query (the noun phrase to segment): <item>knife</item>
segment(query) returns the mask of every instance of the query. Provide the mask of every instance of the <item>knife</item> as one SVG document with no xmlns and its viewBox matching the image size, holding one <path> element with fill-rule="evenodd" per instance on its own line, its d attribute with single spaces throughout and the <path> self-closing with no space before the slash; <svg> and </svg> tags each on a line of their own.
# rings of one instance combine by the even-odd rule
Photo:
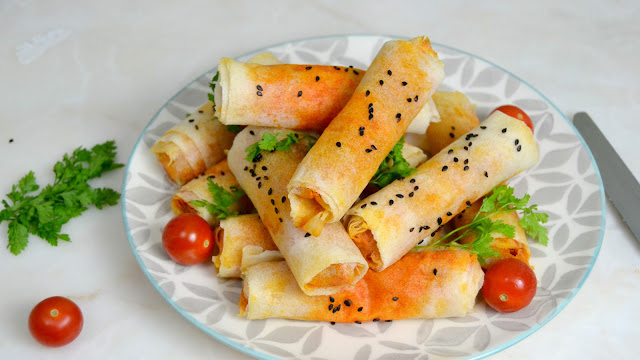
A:
<svg viewBox="0 0 640 360">
<path fill-rule="evenodd" d="M 631 172 L 586 112 L 579 112 L 574 115 L 573 123 L 585 140 L 592 152 L 600 171 L 604 185 L 606 195 L 617 209 L 621 215 L 624 221 L 639 242 L 640 240 L 640 185 Z"/>
</svg>

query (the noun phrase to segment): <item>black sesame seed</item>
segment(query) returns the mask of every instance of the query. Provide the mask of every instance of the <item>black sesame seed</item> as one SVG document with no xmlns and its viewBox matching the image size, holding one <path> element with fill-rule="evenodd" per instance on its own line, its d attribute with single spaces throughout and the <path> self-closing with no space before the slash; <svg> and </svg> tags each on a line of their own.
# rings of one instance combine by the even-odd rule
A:
<svg viewBox="0 0 640 360">
<path fill-rule="evenodd" d="M 373 150 L 377 150 L 376 146 L 373 144 L 372 143 L 371 147 Z"/>
<path fill-rule="evenodd" d="M 462 218 L 462 215 L 458 215 L 457 218 L 460 219 Z"/>
<path fill-rule="evenodd" d="M 521 151 L 522 145 L 518 145 L 517 150 L 519 153 Z"/>
<path fill-rule="evenodd" d="M 484 130 L 485 128 L 486 130 L 486 126 L 480 126 L 480 128 Z"/>
<path fill-rule="evenodd" d="M 392 322 L 392 320 L 385 320 L 385 322 Z"/>
<path fill-rule="evenodd" d="M 466 204 L 468 207 L 471 206 L 471 202 L 467 200 L 466 203 Z"/>
<path fill-rule="evenodd" d="M 485 178 L 486 177 L 488 177 L 488 173 L 486 170 L 484 173 Z"/>
<path fill-rule="evenodd" d="M 361 324 L 361 321 L 355 321 L 355 323 L 360 324 Z"/>
<path fill-rule="evenodd" d="M 451 126 L 451 129 L 454 130 L 455 130 L 455 126 Z"/>
<path fill-rule="evenodd" d="M 369 115 L 369 119 L 370 121 L 373 117 L 373 114 L 370 113 Z"/>
<path fill-rule="evenodd" d="M 415 183 L 416 180 L 415 179 L 411 179 L 410 182 L 411 183 Z"/>
<path fill-rule="evenodd" d="M 202 110 L 198 110 L 198 114 L 199 113 L 201 114 L 205 112 Z"/>
<path fill-rule="evenodd" d="M 449 133 L 449 135 L 452 139 L 453 138 L 456 136 L 452 133 Z"/>
<path fill-rule="evenodd" d="M 369 113 L 373 113 L 374 111 L 374 110 L 371 106 L 369 109 Z"/>
<path fill-rule="evenodd" d="M 272 199 L 270 200 L 272 205 L 275 205 L 275 201 L 276 200 Z"/>
<path fill-rule="evenodd" d="M 379 318 L 375 318 L 374 320 L 373 318 L 373 322 L 377 322 L 381 320 Z"/>
<path fill-rule="evenodd" d="M 414 191 L 417 191 L 419 188 L 419 186 L 415 186 L 414 189 Z"/>
<path fill-rule="evenodd" d="M 257 85 L 257 90 L 263 91 L 263 87 L 262 89 L 261 85 Z"/>
<path fill-rule="evenodd" d="M 245 166 L 244 169 L 244 171 L 247 171 L 248 170 L 248 166 Z"/>
<path fill-rule="evenodd" d="M 369 103 L 368 108 L 372 108 L 373 104 L 374 103 Z"/>
<path fill-rule="evenodd" d="M 357 70 L 353 70 L 353 73 L 357 75 L 359 75 L 359 72 Z"/>
<path fill-rule="evenodd" d="M 448 165 L 447 167 L 446 165 L 442 167 L 442 170 L 443 172 L 447 170 L 448 169 Z"/>
<path fill-rule="evenodd" d="M 394 201 L 393 200 L 389 200 L 389 205 L 393 205 L 394 203 Z"/>
<path fill-rule="evenodd" d="M 423 229 L 422 225 L 419 229 L 419 233 L 421 233 Z"/>
<path fill-rule="evenodd" d="M 419 101 L 418 100 L 418 95 L 416 95 L 414 99 L 415 102 Z"/>
<path fill-rule="evenodd" d="M 388 75 L 392 75 L 392 71 L 390 70 L 388 70 L 387 73 Z"/>
<path fill-rule="evenodd" d="M 351 300 L 348 299 L 344 301 L 344 304 L 349 307 L 353 304 L 352 303 Z"/>
<path fill-rule="evenodd" d="M 262 185 L 262 182 L 259 182 L 258 185 L 258 189 L 260 189 Z"/>
<path fill-rule="evenodd" d="M 363 209 L 368 205 L 366 203 L 362 205 L 361 208 L 362 209 Z"/>
<path fill-rule="evenodd" d="M 464 150 L 467 150 L 468 152 L 468 147 L 466 146 L 464 146 Z"/>
<path fill-rule="evenodd" d="M 430 237 L 434 237 L 436 233 L 436 231 L 435 231 L 431 233 L 430 236 Z"/>
<path fill-rule="evenodd" d="M 283 220 L 282 217 L 281 219 L 280 217 L 279 220 L 282 224 Z"/>
<path fill-rule="evenodd" d="M 382 85 L 384 84 L 384 81 L 383 80 L 379 80 L 379 84 Z"/>
<path fill-rule="evenodd" d="M 336 146 L 339 147 L 341 147 L 341 142 L 336 142 Z"/>
<path fill-rule="evenodd" d="M 320 80 L 320 77 L 318 76 L 316 76 L 316 82 Z"/>
<path fill-rule="evenodd" d="M 437 269 L 434 268 L 433 270 L 433 274 L 436 275 L 437 275 Z"/>
<path fill-rule="evenodd" d="M 335 307 L 332 311 L 332 313 L 337 313 L 335 312 L 339 311 L 339 306 Z"/>
<path fill-rule="evenodd" d="M 197 130 L 199 130 L 199 128 L 197 124 L 195 126 L 196 131 Z"/>
<path fill-rule="evenodd" d="M 257 180 L 255 181 L 261 180 L 262 177 L 258 177 L 254 179 Z"/>
<path fill-rule="evenodd" d="M 193 119 L 189 119 L 188 122 L 192 123 L 196 120 Z"/>
<path fill-rule="evenodd" d="M 472 142 L 469 142 L 468 145 L 469 147 L 472 146 Z"/>
<path fill-rule="evenodd" d="M 306 69 L 306 70 L 310 70 L 312 67 L 311 66 L 307 66 Z"/>
<path fill-rule="evenodd" d="M 297 95 L 299 97 L 303 96 L 302 95 L 302 91 L 299 91 Z"/>
<path fill-rule="evenodd" d="M 448 216 L 452 216 L 452 213 L 451 212 L 447 212 L 446 215 Z"/>
<path fill-rule="evenodd" d="M 427 230 L 431 229 L 430 228 L 430 226 L 426 225 L 423 227 Z"/>
<path fill-rule="evenodd" d="M 361 312 L 363 309 L 363 307 L 360 307 L 356 310 L 359 312 Z"/>
<path fill-rule="evenodd" d="M 281 202 L 284 203 L 286 202 L 286 196 L 284 196 L 281 198 Z"/>
<path fill-rule="evenodd" d="M 437 221 L 438 225 L 441 225 L 443 221 L 441 217 L 438 217 Z"/>
<path fill-rule="evenodd" d="M 257 95 L 260 96 L 262 96 L 262 92 L 261 91 L 257 91 Z"/>
<path fill-rule="evenodd" d="M 310 233 L 306 233 L 304 236 L 304 237 L 308 237 L 312 235 Z"/>
<path fill-rule="evenodd" d="M 335 325 L 335 322 L 333 321 L 329 323 L 331 323 L 331 325 Z"/>
<path fill-rule="evenodd" d="M 369 96 L 370 95 L 370 91 L 368 89 L 365 94 L 365 96 Z"/>
<path fill-rule="evenodd" d="M 348 72 L 348 68 L 345 68 L 345 72 Z"/>
<path fill-rule="evenodd" d="M 333 308 L 333 304 L 329 304 L 328 309 L 328 310 L 332 310 Z"/>
<path fill-rule="evenodd" d="M 411 98 L 407 98 L 407 102 L 411 102 L 413 100 Z"/>
<path fill-rule="evenodd" d="M 372 150 L 368 148 L 366 149 L 365 150 L 366 153 L 370 153 Z"/>
<path fill-rule="evenodd" d="M 409 229 L 409 232 L 412 232 L 416 229 L 413 227 Z"/>
<path fill-rule="evenodd" d="M 465 165 L 468 164 L 469 160 L 467 159 L 465 159 L 464 162 Z"/>
<path fill-rule="evenodd" d="M 262 166 L 261 169 L 265 171 L 269 169 L 265 166 Z"/>
<path fill-rule="evenodd" d="M 465 166 L 463 169 L 463 171 L 465 171 L 469 170 L 469 166 Z"/>
<path fill-rule="evenodd" d="M 333 67 L 335 68 L 333 69 L 340 70 L 340 68 L 336 66 Z"/>
<path fill-rule="evenodd" d="M 402 84 L 402 86 L 406 86 L 407 84 L 407 82 L 403 81 Z"/>
<path fill-rule="evenodd" d="M 334 302 L 335 300 L 331 295 L 329 298 L 330 302 Z"/>
<path fill-rule="evenodd" d="M 506 133 L 507 129 L 508 128 L 503 128 L 502 131 L 502 133 Z"/>
<path fill-rule="evenodd" d="M 454 157 L 453 161 L 456 162 L 458 162 L 460 160 L 456 157 Z"/>
<path fill-rule="evenodd" d="M 396 194 L 396 197 L 401 198 L 405 197 L 401 194 Z"/>
<path fill-rule="evenodd" d="M 412 193 L 411 191 L 408 195 L 409 197 L 413 197 L 414 195 L 413 191 Z"/>
<path fill-rule="evenodd" d="M 449 149 L 448 151 L 448 155 L 449 154 L 453 153 L 453 149 Z"/>
<path fill-rule="evenodd" d="M 278 214 L 279 212 L 278 208 L 276 208 L 278 207 L 274 208 L 275 213 Z"/>
<path fill-rule="evenodd" d="M 514 143 L 516 145 L 520 144 L 519 143 L 519 139 L 516 139 Z"/>
<path fill-rule="evenodd" d="M 396 301 L 400 298 L 396 297 L 393 297 L 392 300 L 394 301 Z"/>
<path fill-rule="evenodd" d="M 374 206 L 377 205 L 377 202 L 373 201 L 370 203 L 370 204 Z"/>
<path fill-rule="evenodd" d="M 273 190 L 272 189 L 271 187 L 268 191 L 268 195 L 272 195 Z"/>
<path fill-rule="evenodd" d="M 250 134 L 252 135 L 256 135 L 255 134 L 253 130 L 250 130 Z"/>
</svg>

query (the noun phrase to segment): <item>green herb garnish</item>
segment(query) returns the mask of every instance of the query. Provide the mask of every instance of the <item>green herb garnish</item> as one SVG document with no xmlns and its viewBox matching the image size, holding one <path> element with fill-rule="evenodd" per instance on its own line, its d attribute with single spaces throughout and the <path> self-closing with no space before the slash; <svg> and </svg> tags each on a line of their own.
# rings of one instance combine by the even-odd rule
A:
<svg viewBox="0 0 640 360">
<path fill-rule="evenodd" d="M 211 88 L 211 93 L 209 93 L 207 94 L 208 98 L 214 105 L 216 104 L 214 95 L 215 93 L 215 88 L 219 77 L 219 73 L 217 71 L 216 73 L 212 79 L 209 84 L 210 90 Z"/>
<path fill-rule="evenodd" d="M 247 157 L 245 159 L 248 161 L 257 162 L 262 158 L 261 151 L 267 151 L 271 152 L 276 151 L 289 151 L 292 144 L 297 144 L 304 140 L 308 142 L 310 148 L 314 145 L 318 138 L 308 134 L 300 132 L 291 131 L 286 133 L 263 133 L 262 139 L 246 148 Z M 284 135 L 284 138 L 278 140 L 279 135 Z"/>
<path fill-rule="evenodd" d="M 71 155 L 65 154 L 62 161 L 57 162 L 53 168 L 55 179 L 53 184 L 48 185 L 37 194 L 29 195 L 41 188 L 36 182 L 35 174 L 31 171 L 20 180 L 17 185 L 12 185 L 12 191 L 6 195 L 13 205 L 2 199 L 4 208 L 0 213 L 0 223 L 8 220 L 8 243 L 7 247 L 14 255 L 18 255 L 27 246 L 29 234 L 35 235 L 45 240 L 53 246 L 57 246 L 59 240 L 70 241 L 68 234 L 61 234 L 61 227 L 71 219 L 80 215 L 92 205 L 99 209 L 108 206 L 117 204 L 120 194 L 109 188 L 92 188 L 86 181 L 99 177 L 104 173 L 124 166 L 114 162 L 116 154 L 116 147 L 114 141 L 108 141 L 103 144 L 95 145 L 90 151 L 79 146 Z"/>
<path fill-rule="evenodd" d="M 236 186 L 231 186 L 229 191 L 215 183 L 210 179 L 208 179 L 208 188 L 212 196 L 214 201 L 213 203 L 206 200 L 196 200 L 190 201 L 191 204 L 198 207 L 205 207 L 208 212 L 219 220 L 223 220 L 232 217 L 238 216 L 238 211 L 230 212 L 229 207 L 240 200 L 245 193 L 243 190 Z"/>
<path fill-rule="evenodd" d="M 228 131 L 236 133 L 238 133 L 243 129 L 241 125 L 227 125 L 226 127 Z"/>
<path fill-rule="evenodd" d="M 416 169 L 411 167 L 409 163 L 403 158 L 402 151 L 404 144 L 404 137 L 402 137 L 387 156 L 382 162 L 373 177 L 369 183 L 376 185 L 380 188 L 383 188 L 392 182 L 398 179 L 410 176 L 417 171 Z"/>
<path fill-rule="evenodd" d="M 519 223 L 528 235 L 535 239 L 544 246 L 548 246 L 548 231 L 542 224 L 547 222 L 548 214 L 536 212 L 538 205 L 528 205 L 531 196 L 527 194 L 521 199 L 513 195 L 514 189 L 504 184 L 495 188 L 490 196 L 485 197 L 479 210 L 471 222 L 450 232 L 428 246 L 433 247 L 452 247 L 461 248 L 477 254 L 479 261 L 484 265 L 486 259 L 499 254 L 490 247 L 493 240 L 491 233 L 500 233 L 510 238 L 515 236 L 515 226 L 505 224 L 501 220 L 493 221 L 489 218 L 498 214 L 511 212 L 515 210 L 523 212 Z M 470 234 L 475 234 L 475 240 L 468 244 L 459 244 L 459 240 Z M 453 240 L 444 242 L 453 236 Z"/>
<path fill-rule="evenodd" d="M 191 113 L 186 113 L 185 116 L 185 118 L 187 118 L 191 116 Z"/>
</svg>

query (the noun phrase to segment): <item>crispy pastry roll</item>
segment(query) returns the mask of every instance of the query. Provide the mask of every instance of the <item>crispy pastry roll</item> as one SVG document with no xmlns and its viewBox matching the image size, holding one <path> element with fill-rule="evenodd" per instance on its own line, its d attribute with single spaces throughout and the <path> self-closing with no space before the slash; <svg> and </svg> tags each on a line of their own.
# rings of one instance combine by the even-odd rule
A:
<svg viewBox="0 0 640 360">
<path fill-rule="evenodd" d="M 349 234 L 361 251 L 372 269 L 381 271 L 398 260 L 428 234 L 436 230 L 461 211 L 504 181 L 535 164 L 538 158 L 538 147 L 529 128 L 523 122 L 496 111 L 481 125 L 451 144 L 419 167 L 417 172 L 408 178 L 396 181 L 354 205 L 349 212 L 348 227 Z"/>
<path fill-rule="evenodd" d="M 239 303 L 240 315 L 250 319 L 281 318 L 316 321 L 355 322 L 416 318 L 459 317 L 464 316 L 473 310 L 477 294 L 483 283 L 484 275 L 475 255 L 462 250 L 419 251 L 408 254 L 395 264 L 381 272 L 370 271 L 357 284 L 331 296 L 308 296 L 301 292 L 285 262 L 266 262 L 255 265 L 244 270 L 243 275 L 244 283 Z"/>
<path fill-rule="evenodd" d="M 221 160 L 225 158 L 224 151 L 230 148 L 236 133 L 228 130 L 226 126 L 214 119 L 215 105 L 209 101 L 204 104 L 194 113 L 177 124 L 164 134 L 150 149 L 163 167 L 170 180 L 179 186 L 181 186 Z M 263 52 L 250 59 L 250 63 L 269 64 L 279 63 L 272 53 Z"/>
<path fill-rule="evenodd" d="M 499 260 L 511 257 L 516 258 L 529 264 L 530 255 L 530 251 L 525 231 L 519 224 L 520 219 L 516 211 L 494 215 L 489 218 L 493 221 L 501 220 L 503 223 L 514 226 L 515 230 L 515 236 L 511 239 L 500 233 L 492 233 L 493 240 L 491 244 L 492 249 L 498 252 L 498 256 L 487 258 L 486 263 L 481 266 L 486 269 Z M 454 229 L 464 226 L 472 222 L 481 207 L 482 201 L 482 197 L 463 212 L 452 219 L 450 223 Z M 461 243 L 465 244 L 473 242 L 476 239 L 473 233 L 461 239 Z"/>
<path fill-rule="evenodd" d="M 212 102 L 207 102 L 191 115 L 181 121 L 165 133 L 151 148 L 151 152 L 155 154 L 157 159 L 163 167 L 171 181 L 181 186 L 224 158 L 224 150 L 229 149 L 236 134 L 228 130 L 226 126 L 214 119 Z"/>
<path fill-rule="evenodd" d="M 462 135 L 468 132 L 479 125 L 479 120 L 475 112 L 475 107 L 463 93 L 457 91 L 451 92 L 436 91 L 432 97 L 440 115 L 440 121 L 429 126 L 426 132 L 426 145 L 428 153 L 433 155 L 436 154 Z"/>
<path fill-rule="evenodd" d="M 172 198 L 171 205 L 173 212 L 177 215 L 183 213 L 196 213 L 208 222 L 211 226 L 215 226 L 218 222 L 217 217 L 209 213 L 205 207 L 197 207 L 189 202 L 196 200 L 206 200 L 212 203 L 215 203 L 213 196 L 209 190 L 208 185 L 209 180 L 222 187 L 227 191 L 237 191 L 240 187 L 235 177 L 229 168 L 227 160 L 225 159 L 206 170 L 204 173 L 191 180 L 180 188 Z M 251 211 L 253 207 L 248 197 L 244 196 L 240 200 L 232 204 L 229 208 L 229 212 L 234 212 L 245 213 Z"/>
<path fill-rule="evenodd" d="M 249 126 L 238 134 L 228 155 L 229 164 L 238 181 L 252 201 L 269 233 L 285 259 L 302 291 L 309 295 L 321 295 L 332 294 L 358 281 L 365 274 L 368 267 L 365 260 L 340 223 L 331 224 L 319 237 L 312 236 L 303 230 L 296 228 L 290 216 L 290 206 L 286 186 L 296 168 L 308 149 L 308 143 L 304 140 L 297 144 L 292 144 L 289 150 L 280 150 L 272 152 L 264 151 L 253 161 L 246 160 L 247 154 L 246 149 L 260 140 L 265 132 L 276 134 L 279 130 Z"/>
<path fill-rule="evenodd" d="M 249 246 L 259 247 L 263 250 L 271 251 L 277 249 L 268 231 L 257 214 L 246 214 L 221 220 L 219 226 L 215 229 L 214 234 L 216 245 L 216 252 L 213 258 L 213 262 L 217 269 L 219 277 L 240 277 L 243 254 L 243 249 Z"/>
<path fill-rule="evenodd" d="M 347 104 L 325 130 L 297 169 L 288 187 L 292 210 L 291 214 L 295 225 L 316 236 L 322 232 L 324 224 L 338 221 L 356 200 L 376 171 L 380 164 L 400 138 L 443 79 L 443 65 L 426 37 L 419 37 L 408 41 L 390 41 L 384 44 Z"/>
</svg>

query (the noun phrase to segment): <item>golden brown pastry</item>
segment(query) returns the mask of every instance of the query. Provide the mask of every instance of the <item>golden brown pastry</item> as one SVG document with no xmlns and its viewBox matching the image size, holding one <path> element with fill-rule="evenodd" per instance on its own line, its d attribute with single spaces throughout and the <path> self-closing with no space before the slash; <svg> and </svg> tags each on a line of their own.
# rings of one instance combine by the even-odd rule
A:
<svg viewBox="0 0 640 360">
<path fill-rule="evenodd" d="M 433 96 L 433 99 L 440 115 L 440 121 L 432 123 L 426 131 L 426 145 L 428 153 L 433 155 L 439 152 L 462 135 L 468 132 L 479 125 L 479 120 L 475 112 L 475 107 L 463 93 L 457 91 L 451 92 L 436 91 Z"/>
</svg>

